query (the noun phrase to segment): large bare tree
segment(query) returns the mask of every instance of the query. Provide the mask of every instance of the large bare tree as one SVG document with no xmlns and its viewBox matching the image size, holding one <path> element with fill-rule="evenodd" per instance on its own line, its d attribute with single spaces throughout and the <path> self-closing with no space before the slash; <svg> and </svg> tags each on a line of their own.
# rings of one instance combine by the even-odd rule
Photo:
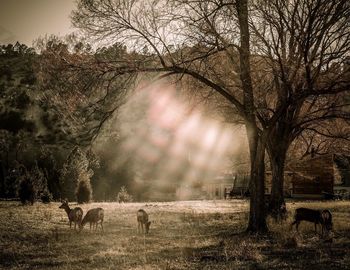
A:
<svg viewBox="0 0 350 270">
<path fill-rule="evenodd" d="M 248 5 L 247 1 L 123 1 L 78 1 L 78 8 L 73 14 L 73 23 L 87 35 L 99 41 L 108 43 L 123 42 L 131 49 L 143 55 L 142 59 L 128 59 L 128 61 L 107 62 L 103 63 L 103 68 L 114 74 L 157 72 L 161 77 L 170 76 L 188 76 L 209 88 L 226 99 L 243 119 L 247 130 L 251 161 L 251 175 L 250 190 L 251 194 L 250 215 L 248 231 L 267 231 L 265 216 L 264 197 L 264 161 L 267 138 L 266 132 L 259 127 L 250 68 L 250 38 Z M 225 67 L 221 65 L 220 61 L 225 61 Z"/>
<path fill-rule="evenodd" d="M 348 127 L 350 117 L 348 100 L 350 81 L 349 56 L 350 42 L 350 27 L 349 23 L 350 5 L 348 1 L 321 1 L 317 0 L 289 1 L 276 0 L 264 1 L 253 1 L 253 9 L 251 23 L 251 30 L 256 40 L 255 47 L 258 54 L 264 56 L 263 64 L 268 67 L 268 72 L 264 74 L 270 90 L 274 91 L 275 95 L 261 103 L 264 111 L 262 124 L 270 129 L 267 149 L 270 157 L 273 180 L 272 185 L 272 195 L 270 203 L 270 210 L 276 213 L 284 201 L 283 196 L 284 167 L 288 148 L 293 141 L 307 132 L 313 131 L 328 137 L 336 137 L 346 139 L 347 127 L 340 132 L 331 134 L 325 130 L 325 126 L 330 126 L 330 120 L 338 118 Z"/>
</svg>

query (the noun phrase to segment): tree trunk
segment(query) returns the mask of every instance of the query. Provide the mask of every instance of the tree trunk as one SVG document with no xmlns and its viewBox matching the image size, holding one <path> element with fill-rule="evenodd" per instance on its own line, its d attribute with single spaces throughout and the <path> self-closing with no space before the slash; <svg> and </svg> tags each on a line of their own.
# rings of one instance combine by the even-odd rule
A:
<svg viewBox="0 0 350 270">
<path fill-rule="evenodd" d="M 264 161 L 266 144 L 265 137 L 263 136 L 258 136 L 256 130 L 249 132 L 249 126 L 248 124 L 247 129 L 250 150 L 251 168 L 251 176 L 249 188 L 250 194 L 250 208 L 249 221 L 247 229 L 248 232 L 257 233 L 264 233 L 268 231 L 266 222 L 265 191 L 265 165 Z"/>
<path fill-rule="evenodd" d="M 253 86 L 251 77 L 250 62 L 250 41 L 248 17 L 248 4 L 247 0 L 236 1 L 236 6 L 240 31 L 240 47 L 239 51 L 240 65 L 240 78 L 242 83 L 245 123 L 249 144 L 251 165 L 250 194 L 250 209 L 249 222 L 247 231 L 252 232 L 263 233 L 267 231 L 264 197 L 265 187 L 265 178 L 264 171 L 265 167 L 264 160 L 266 143 L 265 136 L 258 133 L 258 128 L 256 120 L 256 114 L 255 110 Z"/>
<path fill-rule="evenodd" d="M 283 141 L 279 141 L 277 147 L 271 142 L 268 147 L 269 152 L 272 177 L 271 197 L 270 198 L 268 209 L 269 214 L 276 219 L 284 219 L 286 216 L 286 212 L 284 196 L 284 174 L 285 162 L 288 146 L 287 148 L 287 143 Z M 276 143 L 276 140 L 271 140 L 272 142 L 275 141 Z"/>
</svg>

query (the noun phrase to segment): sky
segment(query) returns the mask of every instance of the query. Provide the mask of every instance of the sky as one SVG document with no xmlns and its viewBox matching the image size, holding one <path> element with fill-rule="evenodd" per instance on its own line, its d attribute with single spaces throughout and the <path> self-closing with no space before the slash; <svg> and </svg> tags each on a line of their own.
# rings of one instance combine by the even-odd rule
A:
<svg viewBox="0 0 350 270">
<path fill-rule="evenodd" d="M 39 37 L 52 34 L 62 36 L 73 31 L 69 17 L 71 12 L 75 7 L 75 0 L 0 0 L 0 44 L 14 43 L 18 41 L 32 47 L 33 40 Z"/>
</svg>

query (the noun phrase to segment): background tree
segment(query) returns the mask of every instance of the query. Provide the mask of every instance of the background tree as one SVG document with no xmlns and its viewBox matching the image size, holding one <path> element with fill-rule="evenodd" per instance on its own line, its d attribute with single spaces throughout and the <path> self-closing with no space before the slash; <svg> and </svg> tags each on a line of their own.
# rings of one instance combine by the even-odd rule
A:
<svg viewBox="0 0 350 270">
<path fill-rule="evenodd" d="M 30 172 L 36 165 L 36 161 L 38 162 L 37 166 L 43 171 L 48 182 L 49 193 L 52 193 L 57 200 L 59 197 L 58 192 L 57 177 L 58 166 L 61 166 L 62 155 L 65 155 L 66 150 L 62 148 L 61 140 L 65 133 L 62 127 L 60 119 L 54 111 L 49 105 L 41 102 L 42 93 L 38 87 L 37 74 L 34 70 L 39 57 L 33 49 L 21 44 L 17 43 L 14 45 L 6 45 L 0 46 L 0 70 L 8 70 L 11 74 L 11 79 L 7 78 L 6 73 L 0 72 L 0 91 L 1 95 L 0 108 L 0 154 L 1 166 L 0 189 L 1 197 L 16 197 L 16 193 L 18 181 L 16 179 L 16 163 L 22 163 Z M 42 157 L 41 150 L 45 148 L 50 152 L 50 156 Z"/>
<path fill-rule="evenodd" d="M 73 148 L 69 154 L 66 161 L 63 165 L 62 171 L 60 176 L 61 196 L 71 201 L 75 200 L 76 191 L 76 187 L 78 186 L 80 181 L 84 181 L 84 187 L 88 187 L 90 184 L 90 178 L 93 174 L 93 171 L 91 170 L 89 161 L 85 152 L 77 146 L 77 147 Z"/>
<path fill-rule="evenodd" d="M 92 198 L 92 188 L 90 182 L 90 174 L 89 176 L 88 172 L 82 172 L 84 171 L 80 172 L 78 179 L 78 182 L 75 193 L 76 197 L 78 203 L 89 203 Z"/>
<path fill-rule="evenodd" d="M 129 194 L 125 186 L 122 186 L 117 194 L 117 200 L 119 203 L 124 202 L 132 202 L 133 200 L 132 195 Z"/>
<path fill-rule="evenodd" d="M 51 197 L 48 188 L 47 178 L 42 170 L 38 165 L 36 161 L 35 164 L 32 168 L 27 174 L 28 177 L 31 181 L 35 191 L 34 198 L 36 200 L 40 200 L 43 195 L 48 196 L 48 200 Z"/>
</svg>

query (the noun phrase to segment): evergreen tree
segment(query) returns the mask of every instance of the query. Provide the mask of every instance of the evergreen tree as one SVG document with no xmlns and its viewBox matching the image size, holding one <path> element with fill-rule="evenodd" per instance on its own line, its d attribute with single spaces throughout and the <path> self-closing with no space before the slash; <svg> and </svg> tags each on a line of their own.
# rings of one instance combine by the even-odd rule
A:
<svg viewBox="0 0 350 270">
<path fill-rule="evenodd" d="M 69 200 L 74 200 L 76 197 L 79 185 L 80 185 L 83 190 L 87 189 L 91 189 L 91 193 L 92 195 L 92 190 L 90 182 L 90 178 L 93 174 L 93 170 L 90 167 L 90 163 L 87 154 L 83 150 L 78 147 L 75 147 L 68 156 L 68 157 L 62 168 L 60 179 L 61 193 L 62 197 L 66 198 Z M 92 199 L 90 194 L 90 196 L 88 200 Z M 80 184 L 81 180 L 83 183 Z"/>
<path fill-rule="evenodd" d="M 92 198 L 92 188 L 90 182 L 90 177 L 88 173 L 89 172 L 81 172 L 79 176 L 79 179 L 75 194 L 76 194 L 77 202 L 81 204 L 82 203 L 89 203 Z"/>
</svg>

